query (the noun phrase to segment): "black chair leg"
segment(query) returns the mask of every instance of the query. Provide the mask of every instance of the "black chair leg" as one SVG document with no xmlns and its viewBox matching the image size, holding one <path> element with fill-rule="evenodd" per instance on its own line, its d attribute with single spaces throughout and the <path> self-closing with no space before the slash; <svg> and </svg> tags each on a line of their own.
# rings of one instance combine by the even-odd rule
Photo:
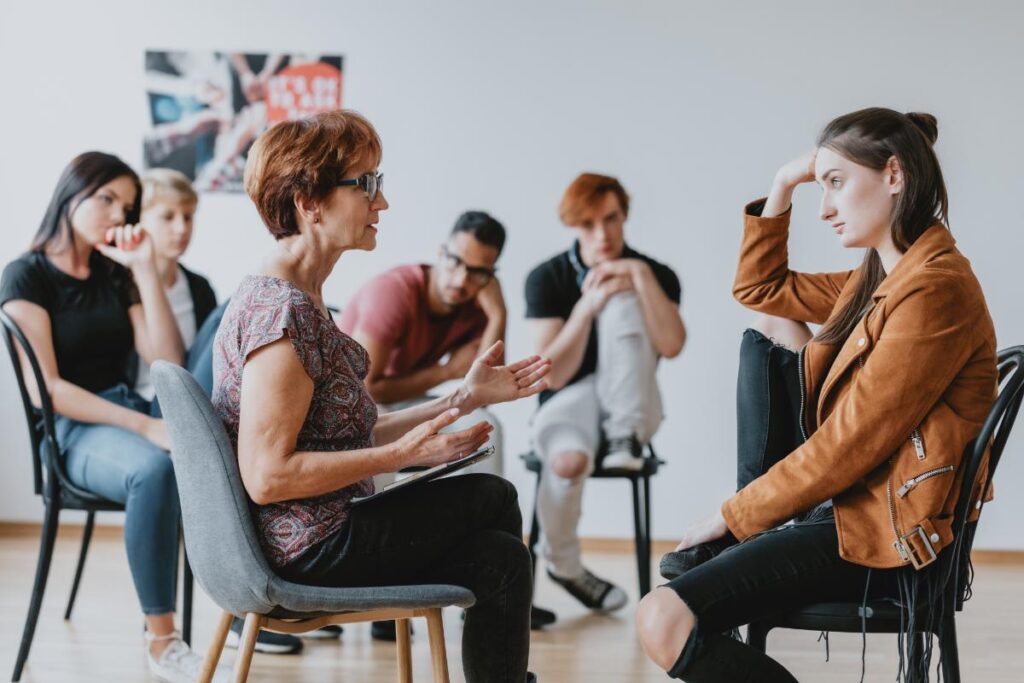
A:
<svg viewBox="0 0 1024 683">
<path fill-rule="evenodd" d="M 644 475 L 642 484 L 643 502 L 645 555 L 644 553 L 645 565 L 645 570 L 644 575 L 647 585 L 646 592 L 650 591 L 651 562 L 652 548 L 651 505 L 651 484 L 649 476 Z"/>
<path fill-rule="evenodd" d="M 537 561 L 537 554 L 536 547 L 539 541 L 539 521 L 537 512 L 538 504 L 537 499 L 539 495 L 541 480 L 541 472 L 537 472 L 532 518 L 529 535 L 528 546 L 532 562 L 532 573 L 534 581 L 536 581 Z"/>
<path fill-rule="evenodd" d="M 640 598 L 650 591 L 650 562 L 649 551 L 646 545 L 644 525 L 641 512 L 642 504 L 638 477 L 630 477 L 634 520 L 634 540 L 637 563 L 638 579 Z"/>
<path fill-rule="evenodd" d="M 42 531 L 38 561 L 30 604 L 12 678 L 13 683 L 19 681 L 30 650 L 48 577 L 58 526 L 59 509 L 54 503 L 46 506 Z"/>
<path fill-rule="evenodd" d="M 943 619 L 942 631 L 939 644 L 940 648 L 940 663 L 943 683 L 960 683 L 960 673 L 956 632 L 955 617 L 951 615 Z"/>
<path fill-rule="evenodd" d="M 766 653 L 766 645 L 768 633 L 770 629 L 764 624 L 759 622 L 748 624 L 747 641 L 747 645 L 762 653 Z"/>
<path fill-rule="evenodd" d="M 188 560 L 187 553 L 183 551 L 183 604 L 182 627 L 182 637 L 185 643 L 191 645 L 192 625 L 193 593 L 194 577 Z"/>
<path fill-rule="evenodd" d="M 64 620 L 69 620 L 71 616 L 73 608 L 77 595 L 83 570 L 93 531 L 94 525 L 95 513 L 91 511 L 87 513 L 87 517 L 83 533 L 80 552 L 74 578 L 73 583 L 64 615 Z"/>
</svg>

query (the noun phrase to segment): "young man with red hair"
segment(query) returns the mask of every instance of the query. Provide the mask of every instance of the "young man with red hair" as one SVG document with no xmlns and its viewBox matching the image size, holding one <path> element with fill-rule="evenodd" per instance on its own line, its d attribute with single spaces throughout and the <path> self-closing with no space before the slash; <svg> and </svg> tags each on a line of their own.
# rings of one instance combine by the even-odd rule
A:
<svg viewBox="0 0 1024 683">
<path fill-rule="evenodd" d="M 527 316 L 531 320 L 537 352 L 552 360 L 548 391 L 541 394 L 539 409 L 530 426 L 533 445 L 544 463 L 536 508 L 542 530 L 541 553 L 547 563 L 549 576 L 588 608 L 608 612 L 625 606 L 626 596 L 622 589 L 584 569 L 576 527 L 580 516 L 584 481 L 593 469 L 602 441 L 606 444 L 601 468 L 640 469 L 642 447 L 652 438 L 662 419 L 661 401 L 655 377 L 658 358 L 678 356 L 687 337 L 679 308 L 682 287 L 672 269 L 626 246 L 623 229 L 629 210 L 629 196 L 616 178 L 584 172 L 567 188 L 560 206 L 560 220 L 577 235 L 572 247 L 539 265 L 529 275 L 526 286 Z"/>
</svg>

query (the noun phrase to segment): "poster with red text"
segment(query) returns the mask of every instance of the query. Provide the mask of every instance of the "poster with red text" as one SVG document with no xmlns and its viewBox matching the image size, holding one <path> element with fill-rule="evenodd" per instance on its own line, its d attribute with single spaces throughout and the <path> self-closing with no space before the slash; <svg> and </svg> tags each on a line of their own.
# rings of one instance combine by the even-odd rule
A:
<svg viewBox="0 0 1024 683">
<path fill-rule="evenodd" d="M 181 171 L 192 179 L 195 190 L 205 192 L 238 192 L 243 190 L 242 181 L 246 155 L 254 139 L 268 127 L 280 121 L 295 119 L 342 107 L 343 61 L 342 56 L 299 53 L 234 53 L 210 51 L 150 51 L 145 54 L 145 75 L 149 125 L 144 141 L 144 164 L 146 168 L 167 167 Z"/>
</svg>

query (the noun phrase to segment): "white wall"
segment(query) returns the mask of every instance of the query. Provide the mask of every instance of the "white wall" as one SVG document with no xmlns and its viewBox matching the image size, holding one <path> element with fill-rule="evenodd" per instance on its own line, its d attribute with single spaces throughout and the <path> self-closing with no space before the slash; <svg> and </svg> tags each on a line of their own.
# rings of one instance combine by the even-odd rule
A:
<svg viewBox="0 0 1024 683">
<path fill-rule="evenodd" d="M 1014 3 L 777 3 L 665 2 L 511 3 L 290 1 L 271 3 L 178 0 L 174 2 L 11 3 L 0 17 L 0 197 L 4 226 L 0 263 L 14 258 L 28 243 L 63 164 L 84 149 L 104 149 L 139 165 L 146 118 L 142 67 L 145 48 L 337 51 L 345 55 L 344 104 L 364 112 L 377 125 L 384 141 L 389 210 L 382 222 L 377 252 L 345 256 L 327 286 L 328 300 L 341 303 L 367 277 L 394 264 L 430 257 L 459 212 L 470 207 L 491 210 L 512 232 L 500 269 L 510 309 L 511 355 L 529 353 L 521 288 L 534 263 L 566 247 L 571 236 L 557 222 L 555 208 L 564 186 L 582 169 L 618 174 L 634 197 L 634 209 L 627 227 L 630 243 L 675 267 L 684 281 L 684 313 L 691 337 L 683 356 L 662 366 L 668 418 L 655 443 L 670 464 L 658 478 L 654 493 L 655 535 L 674 539 L 688 522 L 713 510 L 731 492 L 735 454 L 734 388 L 738 337 L 750 316 L 730 296 L 744 202 L 766 192 L 776 166 L 810 147 L 819 128 L 835 115 L 873 104 L 935 113 L 942 127 L 938 147 L 950 188 L 952 229 L 983 283 L 1002 345 L 1024 342 L 1016 267 L 1024 238 L 1014 201 L 1023 191 L 1020 75 L 1024 60 L 1018 36 L 1024 8 Z M 219 293 L 226 296 L 271 244 L 244 195 L 210 195 L 202 198 L 189 265 L 210 275 Z M 0 519 L 38 519 L 41 505 L 31 494 L 25 435 L 5 361 L 0 394 Z M 1024 500 L 1013 494 L 1024 478 L 1023 441 L 1018 434 L 1001 467 L 998 502 L 987 509 L 978 544 L 989 548 L 1024 548 L 1017 521 L 1024 515 Z M 816 216 L 817 191 L 809 188 L 797 194 L 791 254 L 795 267 L 819 270 L 850 267 L 859 257 L 842 251 Z M 589 536 L 629 537 L 631 526 L 626 485 L 597 482 L 589 490 L 582 532 Z M 533 405 L 499 407 L 508 434 L 509 474 L 530 504 L 533 487 L 513 456 L 526 446 L 524 427 Z"/>
</svg>

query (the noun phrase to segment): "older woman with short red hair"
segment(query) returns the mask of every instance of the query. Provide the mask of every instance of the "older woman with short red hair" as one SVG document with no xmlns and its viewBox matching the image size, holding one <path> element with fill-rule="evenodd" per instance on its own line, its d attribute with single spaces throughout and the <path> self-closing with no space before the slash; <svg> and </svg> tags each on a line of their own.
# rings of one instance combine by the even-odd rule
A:
<svg viewBox="0 0 1024 683">
<path fill-rule="evenodd" d="M 466 681 L 517 682 L 528 680 L 529 618 L 532 584 L 530 556 L 522 541 L 521 518 L 515 489 L 503 478 L 482 474 L 439 480 L 354 507 L 351 499 L 373 493 L 373 476 L 412 466 L 432 466 L 472 452 L 487 440 L 491 427 L 486 421 L 454 433 L 439 433 L 459 416 L 483 406 L 535 395 L 545 388 L 550 363 L 536 356 L 499 367 L 500 341 L 479 357 L 457 391 L 429 403 L 380 416 L 363 383 L 368 367 L 367 351 L 333 324 L 323 300 L 322 285 L 346 251 L 375 249 L 379 214 L 389 207 L 381 189 L 381 142 L 369 121 L 351 111 L 337 111 L 277 125 L 259 137 L 250 152 L 244 185 L 276 243 L 260 270 L 244 279 L 228 307 L 215 344 L 214 403 L 235 448 L 264 553 L 274 570 L 290 580 L 314 585 L 359 586 L 435 583 L 461 585 L 473 591 L 478 601 L 466 614 L 462 651 Z"/>
</svg>

